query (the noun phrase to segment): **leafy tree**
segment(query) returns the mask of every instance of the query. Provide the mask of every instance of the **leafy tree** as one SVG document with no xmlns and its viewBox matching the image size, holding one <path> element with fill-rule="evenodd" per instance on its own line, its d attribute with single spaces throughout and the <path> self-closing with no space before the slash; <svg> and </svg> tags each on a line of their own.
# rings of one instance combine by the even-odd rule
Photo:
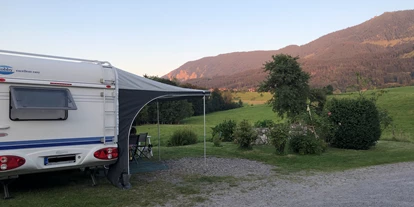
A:
<svg viewBox="0 0 414 207">
<path fill-rule="evenodd" d="M 164 124 L 179 124 L 181 120 L 185 118 L 190 117 L 192 116 L 194 112 L 191 103 L 189 103 L 185 100 L 180 100 L 176 101 L 170 101 L 160 102 L 160 122 Z"/>
<path fill-rule="evenodd" d="M 226 91 L 222 93 L 222 96 L 225 104 L 231 104 L 232 102 L 233 96 L 232 98 L 232 93 L 228 91 Z"/>
<path fill-rule="evenodd" d="M 324 106 L 326 102 L 326 91 L 327 90 L 314 88 L 315 89 L 310 89 L 310 93 L 309 97 L 310 101 L 310 106 L 314 108 L 317 114 L 319 115 L 322 113 Z"/>
<path fill-rule="evenodd" d="M 188 100 L 187 101 L 192 104 L 193 109 L 194 113 L 193 116 L 203 115 L 204 111 L 203 97 L 190 97 L 186 99 Z M 208 98 L 206 101 L 206 105 L 208 105 Z M 206 108 L 206 113 L 210 112 L 209 111 Z M 207 106 L 205 107 L 207 108 Z"/>
<path fill-rule="evenodd" d="M 265 92 L 269 91 L 273 96 L 269 101 L 272 106 L 274 112 L 277 112 L 279 116 L 284 117 L 285 113 L 288 118 L 292 118 L 306 111 L 307 100 L 309 93 L 309 87 L 308 83 L 310 76 L 308 73 L 304 72 L 297 61 L 299 58 L 284 54 L 280 54 L 278 55 L 272 55 L 272 61 L 265 62 L 264 70 L 269 73 L 267 79 L 261 83 L 259 90 L 261 92 Z"/>
<path fill-rule="evenodd" d="M 222 96 L 221 97 L 221 93 L 216 87 L 211 93 L 210 100 L 211 100 L 208 106 L 210 112 L 211 111 L 219 111 L 224 109 L 224 106 L 225 102 Z"/>
<path fill-rule="evenodd" d="M 332 95 L 334 90 L 334 89 L 332 85 L 329 85 L 323 88 L 326 90 L 326 94 L 328 95 Z"/>
<path fill-rule="evenodd" d="M 179 123 L 183 119 L 189 117 L 193 115 L 194 111 L 192 104 L 185 100 L 176 100 L 172 101 L 163 101 L 159 103 L 160 118 L 160 122 L 162 123 L 175 124 Z M 157 123 L 157 114 L 156 103 L 154 102 L 149 104 L 142 109 L 138 115 L 137 119 L 137 123 L 141 124 L 146 123 Z M 155 76 L 144 75 L 144 77 L 158 82 L 175 86 L 180 86 L 177 82 Z"/>
</svg>

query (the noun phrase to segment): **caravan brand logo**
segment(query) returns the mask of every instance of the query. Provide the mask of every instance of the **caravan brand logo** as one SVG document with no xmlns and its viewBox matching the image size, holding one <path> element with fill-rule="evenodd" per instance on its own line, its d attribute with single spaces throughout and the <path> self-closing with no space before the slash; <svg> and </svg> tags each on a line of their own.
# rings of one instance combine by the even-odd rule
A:
<svg viewBox="0 0 414 207">
<path fill-rule="evenodd" d="M 1 65 L 0 66 L 0 74 L 7 75 L 13 74 L 14 72 L 11 66 Z"/>
</svg>

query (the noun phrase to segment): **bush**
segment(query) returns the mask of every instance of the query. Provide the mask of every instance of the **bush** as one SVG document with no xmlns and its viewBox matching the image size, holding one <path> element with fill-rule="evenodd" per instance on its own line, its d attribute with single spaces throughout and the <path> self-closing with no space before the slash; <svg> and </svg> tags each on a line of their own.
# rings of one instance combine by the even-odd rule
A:
<svg viewBox="0 0 414 207">
<path fill-rule="evenodd" d="M 378 108 L 380 124 L 381 128 L 381 132 L 383 132 L 388 127 L 393 125 L 393 119 L 389 114 L 387 110 L 382 108 Z"/>
<path fill-rule="evenodd" d="M 188 145 L 197 143 L 197 135 L 191 130 L 187 128 L 182 128 L 184 129 L 179 129 L 175 131 L 168 142 L 168 146 L 177 146 Z"/>
<path fill-rule="evenodd" d="M 271 120 L 261 120 L 257 121 L 254 125 L 255 127 L 260 128 L 270 128 L 274 126 L 276 124 Z"/>
<path fill-rule="evenodd" d="M 289 126 L 286 124 L 278 124 L 271 128 L 268 135 L 272 145 L 275 146 L 277 154 L 285 154 L 285 151 L 286 147 L 289 137 Z"/>
<path fill-rule="evenodd" d="M 212 140 L 215 147 L 219 147 L 223 146 L 220 144 L 222 143 L 221 136 L 219 134 L 215 134 L 217 135 L 213 136 Z"/>
<path fill-rule="evenodd" d="M 254 130 L 252 126 L 248 121 L 249 120 L 244 120 L 240 122 L 234 134 L 235 141 L 238 145 L 239 143 L 240 148 L 250 149 L 253 141 L 256 140 L 257 136 L 258 136 L 256 131 Z"/>
<path fill-rule="evenodd" d="M 328 103 L 327 107 L 329 115 L 330 128 L 332 137 L 329 138 L 330 143 L 333 147 L 349 149 L 368 149 L 372 146 L 374 146 L 381 136 L 381 131 L 379 113 L 375 104 L 373 101 L 363 98 L 356 99 L 333 99 Z"/>
<path fill-rule="evenodd" d="M 308 134 L 296 134 L 292 136 L 290 141 L 289 143 L 290 147 L 293 152 L 298 153 L 302 155 L 309 154 L 319 154 L 323 153 L 326 149 L 327 148 L 327 144 L 321 139 L 315 138 L 313 134 L 310 132 L 306 133 Z"/>
<path fill-rule="evenodd" d="M 221 132 L 221 140 L 227 142 L 232 142 L 234 139 L 234 132 L 237 124 L 236 123 L 234 120 L 224 120 L 223 122 L 219 124 L 212 128 L 212 137 L 213 137 L 220 134 Z"/>
<path fill-rule="evenodd" d="M 296 121 L 303 124 L 304 125 L 309 129 L 313 130 L 317 137 L 322 139 L 326 141 L 327 143 L 333 136 L 332 130 L 333 126 L 332 124 L 328 119 L 328 112 L 323 111 L 322 114 L 318 115 L 315 111 L 316 110 L 311 108 L 310 110 L 312 118 L 310 118 L 309 113 L 305 113 L 298 116 Z"/>
</svg>

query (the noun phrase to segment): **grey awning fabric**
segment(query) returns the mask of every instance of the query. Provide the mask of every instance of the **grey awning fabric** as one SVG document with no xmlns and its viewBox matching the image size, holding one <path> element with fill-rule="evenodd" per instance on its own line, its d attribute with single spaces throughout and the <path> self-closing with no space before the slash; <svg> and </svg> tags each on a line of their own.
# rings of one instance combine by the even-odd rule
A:
<svg viewBox="0 0 414 207">
<path fill-rule="evenodd" d="M 193 89 L 183 88 L 162 83 L 133 74 L 117 68 L 119 94 L 118 98 L 119 112 L 119 122 L 118 145 L 119 156 L 118 160 L 115 164 L 111 165 L 107 176 L 112 184 L 120 188 L 126 189 L 130 188 L 129 177 L 129 150 L 129 132 L 133 122 L 137 115 L 144 106 L 153 101 L 161 99 L 184 98 L 197 96 L 201 98 L 210 95 L 209 91 Z"/>
<path fill-rule="evenodd" d="M 119 89 L 137 90 L 154 91 L 165 92 L 169 92 L 169 95 L 177 95 L 183 96 L 191 94 L 195 94 L 202 95 L 205 93 L 209 93 L 209 91 L 199 90 L 195 89 L 191 89 L 174 86 L 162 83 L 143 77 L 134 74 L 123 70 L 118 69 L 118 85 Z"/>
</svg>

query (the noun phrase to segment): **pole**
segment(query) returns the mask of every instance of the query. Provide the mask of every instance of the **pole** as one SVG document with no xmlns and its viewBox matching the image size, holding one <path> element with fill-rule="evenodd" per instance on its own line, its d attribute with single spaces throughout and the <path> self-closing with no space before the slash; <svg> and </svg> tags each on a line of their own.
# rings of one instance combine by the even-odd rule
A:
<svg viewBox="0 0 414 207">
<path fill-rule="evenodd" d="M 205 112 L 206 106 L 205 108 L 206 99 L 205 101 L 206 97 L 204 94 L 203 101 L 203 109 L 204 125 L 204 156 L 205 172 L 207 168 L 206 157 L 206 121 Z"/>
<path fill-rule="evenodd" d="M 159 161 L 161 161 L 160 156 L 160 130 L 159 115 L 159 103 L 157 100 L 157 117 L 158 133 L 158 149 Z"/>
</svg>

